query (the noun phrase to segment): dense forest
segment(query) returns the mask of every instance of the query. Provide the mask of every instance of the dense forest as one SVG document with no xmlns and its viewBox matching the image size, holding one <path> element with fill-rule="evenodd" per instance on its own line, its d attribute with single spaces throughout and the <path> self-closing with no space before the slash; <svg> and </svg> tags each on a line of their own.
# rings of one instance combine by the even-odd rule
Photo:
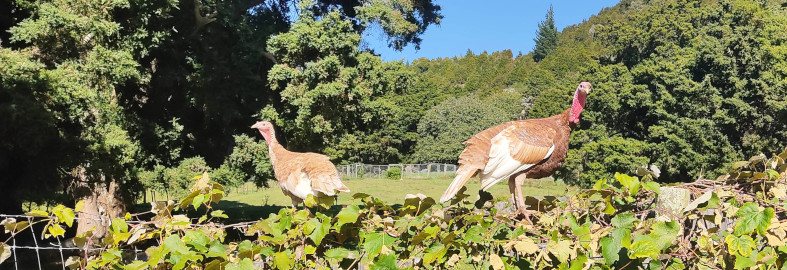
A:
<svg viewBox="0 0 787 270">
<path fill-rule="evenodd" d="M 569 107 L 572 93 L 578 81 L 590 81 L 594 87 L 578 129 L 573 132 L 567 162 L 557 177 L 568 183 L 586 186 L 615 172 L 630 172 L 641 166 L 654 165 L 661 169 L 660 182 L 689 181 L 700 175 L 712 177 L 728 169 L 730 162 L 750 156 L 782 150 L 787 141 L 787 4 L 780 0 L 741 1 L 625 0 L 582 23 L 561 30 L 555 46 L 537 53 L 470 52 L 458 57 L 388 62 L 360 46 L 362 33 L 372 25 L 380 25 L 393 49 L 420 43 L 419 34 L 441 21 L 440 7 L 431 1 L 236 0 L 232 1 L 17 1 L 1 9 L 0 42 L 0 186 L 11 197 L 1 202 L 0 212 L 19 212 L 21 201 L 64 200 L 101 196 L 93 190 L 104 190 L 126 200 L 135 199 L 143 188 L 186 190 L 194 174 L 209 171 L 215 180 L 228 186 L 250 180 L 264 186 L 272 176 L 265 143 L 249 126 L 261 118 L 276 123 L 279 139 L 289 150 L 321 152 L 330 156 L 335 163 L 455 162 L 464 141 L 478 131 L 505 121 L 554 115 Z"/>
</svg>

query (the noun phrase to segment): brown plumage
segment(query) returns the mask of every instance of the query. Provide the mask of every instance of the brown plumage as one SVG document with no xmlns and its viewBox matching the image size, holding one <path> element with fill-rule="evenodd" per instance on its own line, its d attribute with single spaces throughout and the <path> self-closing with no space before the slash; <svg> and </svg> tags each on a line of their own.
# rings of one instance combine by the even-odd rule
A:
<svg viewBox="0 0 787 270">
<path fill-rule="evenodd" d="M 584 106 L 586 96 L 590 91 L 591 85 L 587 82 L 581 82 L 575 93 L 572 106 L 560 114 L 546 118 L 524 120 L 507 122 L 487 129 L 477 134 L 465 142 L 466 147 L 459 157 L 460 166 L 457 171 L 457 175 L 440 199 L 441 203 L 450 200 L 469 179 L 476 175 L 481 175 L 481 185 L 484 190 L 505 179 L 509 179 L 509 188 L 518 210 L 525 214 L 524 201 L 522 197 L 521 186 L 525 178 L 542 178 L 552 175 L 562 164 L 565 159 L 568 149 L 568 142 L 571 130 L 579 120 L 579 116 Z"/>
<path fill-rule="evenodd" d="M 278 181 L 279 185 L 285 194 L 291 198 L 293 207 L 302 202 L 310 194 L 317 196 L 335 196 L 339 191 L 350 192 L 349 188 L 344 185 L 339 178 L 337 169 L 327 156 L 315 153 L 304 153 L 292 152 L 287 150 L 277 142 L 272 124 L 266 121 L 256 122 L 252 127 L 258 129 L 268 143 L 270 160 L 273 167 L 275 176 Z"/>
</svg>

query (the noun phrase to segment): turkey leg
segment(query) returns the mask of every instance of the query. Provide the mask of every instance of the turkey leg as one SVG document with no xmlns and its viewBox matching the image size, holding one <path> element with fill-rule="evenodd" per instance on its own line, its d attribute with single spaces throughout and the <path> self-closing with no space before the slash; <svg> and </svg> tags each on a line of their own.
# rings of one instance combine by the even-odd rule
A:
<svg viewBox="0 0 787 270">
<path fill-rule="evenodd" d="M 516 197 L 515 195 L 517 205 L 517 209 L 525 218 L 530 224 L 534 224 L 533 223 L 530 218 L 530 214 L 534 211 L 527 210 L 525 205 L 524 198 L 521 187 L 524 183 L 526 179 L 526 174 L 522 173 L 514 176 L 514 181 L 508 181 L 509 183 L 513 182 L 516 190 Z"/>
</svg>

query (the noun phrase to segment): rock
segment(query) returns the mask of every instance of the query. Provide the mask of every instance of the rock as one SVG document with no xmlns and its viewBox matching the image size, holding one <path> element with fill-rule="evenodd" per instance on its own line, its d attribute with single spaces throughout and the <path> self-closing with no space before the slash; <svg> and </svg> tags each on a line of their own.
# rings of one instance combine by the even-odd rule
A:
<svg viewBox="0 0 787 270">
<path fill-rule="evenodd" d="M 691 192 L 689 190 L 675 187 L 661 187 L 659 194 L 656 208 L 657 212 L 657 221 L 670 221 L 681 217 L 685 208 L 689 205 Z"/>
</svg>

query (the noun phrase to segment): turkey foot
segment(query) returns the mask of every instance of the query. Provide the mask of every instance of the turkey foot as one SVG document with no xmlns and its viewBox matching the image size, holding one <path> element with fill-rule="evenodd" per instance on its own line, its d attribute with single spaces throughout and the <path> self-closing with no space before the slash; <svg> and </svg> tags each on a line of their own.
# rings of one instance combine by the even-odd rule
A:
<svg viewBox="0 0 787 270">
<path fill-rule="evenodd" d="M 519 174 L 514 175 L 509 178 L 509 188 L 512 198 L 514 198 L 515 206 L 518 214 L 524 216 L 528 223 L 533 224 L 532 220 L 530 219 L 530 215 L 537 211 L 527 210 L 524 201 L 524 199 L 521 187 L 526 179 L 526 175 L 522 173 Z"/>
</svg>

